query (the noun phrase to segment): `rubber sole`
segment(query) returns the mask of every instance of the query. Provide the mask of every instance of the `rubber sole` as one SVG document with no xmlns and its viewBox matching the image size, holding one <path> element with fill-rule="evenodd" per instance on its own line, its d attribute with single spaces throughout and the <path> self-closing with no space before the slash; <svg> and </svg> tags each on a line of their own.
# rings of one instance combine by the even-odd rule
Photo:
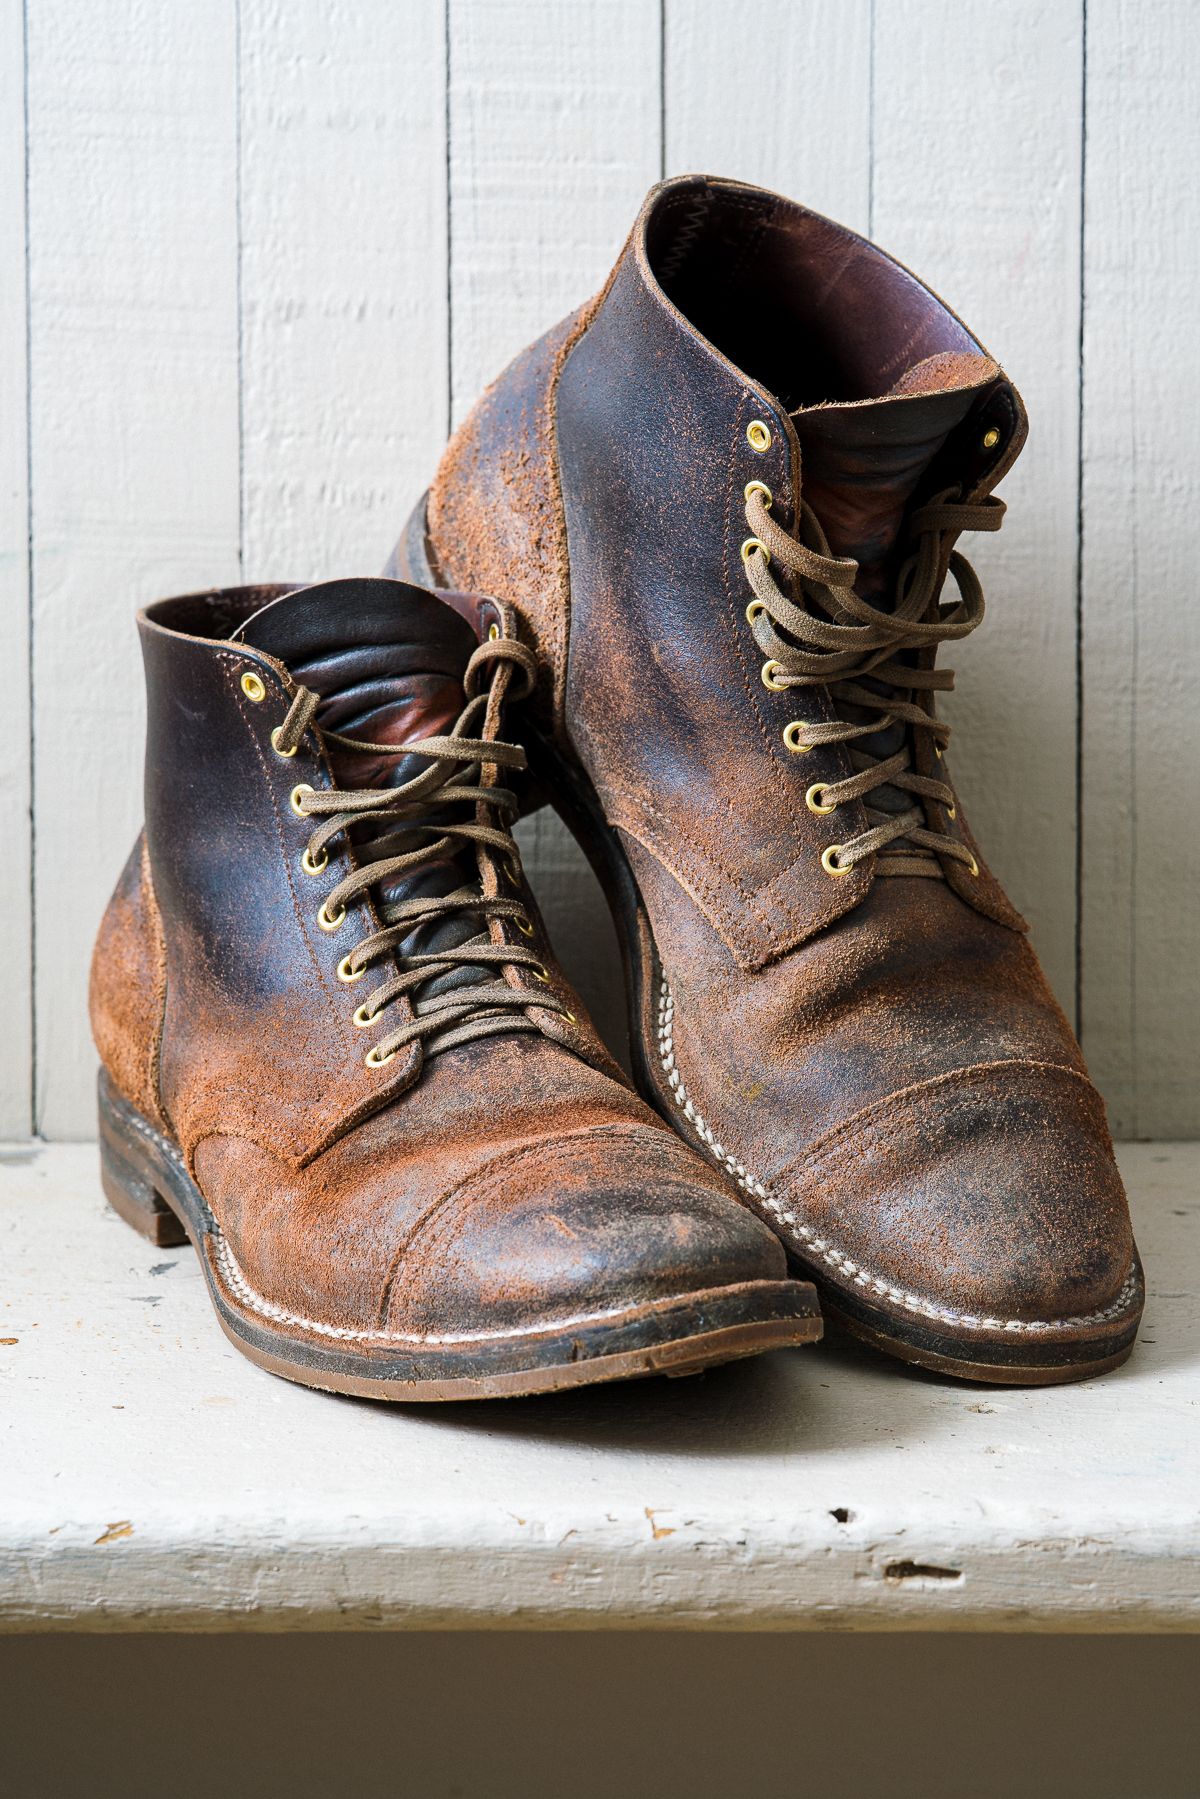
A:
<svg viewBox="0 0 1200 1799">
<path fill-rule="evenodd" d="M 823 1330 L 814 1288 L 804 1280 L 756 1281 L 671 1296 L 642 1304 L 556 1319 L 522 1329 L 428 1334 L 351 1330 L 296 1316 L 252 1289 L 176 1147 L 118 1095 L 102 1072 L 99 1091 L 101 1180 L 108 1201 L 126 1222 L 160 1246 L 191 1242 L 197 1252 L 220 1324 L 234 1345 L 259 1366 L 281 1377 L 326 1391 L 391 1401 L 432 1402 L 529 1395 L 652 1375 L 684 1376 L 765 1351 L 816 1342 Z"/>
<path fill-rule="evenodd" d="M 972 1332 L 959 1338 L 918 1318 L 877 1305 L 830 1279 L 824 1267 L 805 1256 L 803 1242 L 790 1236 L 786 1226 L 745 1192 L 741 1197 L 779 1235 L 798 1274 L 815 1285 L 824 1312 L 857 1337 L 888 1354 L 929 1371 L 986 1384 L 1027 1386 L 1061 1384 L 1093 1377 L 1119 1366 L 1131 1354 L 1140 1321 L 1143 1282 L 1140 1264 L 1133 1265 L 1137 1296 L 1120 1328 L 1086 1339 L 1055 1340 L 1052 1329 L 1038 1335 L 1036 1350 L 1026 1335 L 1009 1333 L 993 1340 Z M 641 1095 L 687 1143 L 728 1176 L 728 1172 L 681 1116 L 650 1047 L 657 1041 L 657 1007 L 662 975 L 652 930 L 617 832 L 608 826 L 586 773 L 542 735 L 530 742 L 532 771 L 540 770 L 555 807 L 590 863 L 616 921 L 625 980 L 632 1070 Z M 436 568 L 426 529 L 426 494 L 410 516 L 394 558 L 393 571 L 407 579 L 430 586 L 445 585 Z"/>
</svg>

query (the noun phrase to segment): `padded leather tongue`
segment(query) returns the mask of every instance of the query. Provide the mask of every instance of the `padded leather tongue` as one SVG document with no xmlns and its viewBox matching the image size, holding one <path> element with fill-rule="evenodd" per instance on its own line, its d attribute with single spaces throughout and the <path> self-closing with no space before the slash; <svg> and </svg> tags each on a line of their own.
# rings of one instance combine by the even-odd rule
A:
<svg viewBox="0 0 1200 1799">
<path fill-rule="evenodd" d="M 388 579 L 358 578 L 318 583 L 284 595 L 254 614 L 235 635 L 283 663 L 296 680 L 322 696 L 316 722 L 325 729 L 377 743 L 400 745 L 445 731 L 463 709 L 462 675 L 477 641 L 469 625 L 454 609 L 423 588 Z M 400 784 L 417 773 L 421 762 L 411 755 L 367 756 L 330 747 L 330 759 L 339 784 L 351 787 Z"/>
<path fill-rule="evenodd" d="M 792 414 L 802 449 L 802 492 L 824 529 L 834 554 L 853 557 L 860 563 L 859 593 L 875 599 L 890 586 L 890 558 L 914 493 L 951 434 L 963 422 L 984 391 L 1001 375 L 997 365 L 981 353 L 943 352 L 915 364 L 886 394 L 871 399 L 801 408 Z"/>
<path fill-rule="evenodd" d="M 296 681 L 322 696 L 315 720 L 323 728 L 376 743 L 402 745 L 447 731 L 464 707 L 463 674 L 478 637 L 455 609 L 426 589 L 389 579 L 355 578 L 321 583 L 288 593 L 253 615 L 235 635 L 283 663 Z M 479 879 L 475 855 L 467 846 L 376 890 L 385 919 L 391 904 L 419 896 L 442 896 Z M 326 745 L 337 784 L 348 789 L 405 783 L 427 766 L 426 759 L 398 748 L 395 755 L 369 755 Z M 465 914 L 452 914 L 411 934 L 401 948 L 431 950 L 469 942 L 477 933 L 478 921 Z M 382 820 L 376 830 L 366 823 L 355 827 L 355 846 L 360 863 L 412 846 L 415 839 L 388 844 L 392 824 Z M 424 990 L 427 995 L 490 978 L 481 967 L 462 966 L 432 982 Z"/>
</svg>

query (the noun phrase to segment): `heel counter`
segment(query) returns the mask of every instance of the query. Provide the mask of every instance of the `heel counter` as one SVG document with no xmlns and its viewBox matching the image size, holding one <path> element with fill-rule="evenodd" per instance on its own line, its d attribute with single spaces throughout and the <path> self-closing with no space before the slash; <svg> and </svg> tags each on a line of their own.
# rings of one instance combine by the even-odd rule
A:
<svg viewBox="0 0 1200 1799">
<path fill-rule="evenodd" d="M 89 987 L 89 1010 L 93 1037 L 102 1062 L 116 1090 L 151 1121 L 168 1130 L 159 1095 L 159 1065 L 166 992 L 165 946 L 159 912 L 153 889 L 144 835 L 140 835 L 122 872 L 102 920 L 93 951 Z"/>
<path fill-rule="evenodd" d="M 528 625 L 542 670 L 536 703 L 557 729 L 562 717 L 569 622 L 568 560 L 565 515 L 559 481 L 555 436 L 555 398 L 563 364 L 590 322 L 598 302 L 592 300 L 519 355 L 484 394 L 448 444 L 429 493 L 427 520 L 429 545 L 441 582 L 457 589 L 490 594 L 512 605 Z"/>
</svg>

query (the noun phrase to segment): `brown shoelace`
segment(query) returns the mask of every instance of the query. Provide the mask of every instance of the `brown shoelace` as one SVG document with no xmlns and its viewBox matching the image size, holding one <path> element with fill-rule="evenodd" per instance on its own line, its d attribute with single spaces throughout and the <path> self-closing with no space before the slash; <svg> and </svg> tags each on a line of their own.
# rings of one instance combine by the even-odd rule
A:
<svg viewBox="0 0 1200 1799">
<path fill-rule="evenodd" d="M 930 826 L 940 811 L 948 822 L 955 818 L 953 790 L 947 783 L 919 773 L 913 765 L 914 731 L 927 732 L 940 759 L 950 731 L 921 701 L 923 696 L 953 688 L 953 671 L 913 665 L 904 655 L 964 637 L 978 626 L 985 610 L 982 588 L 968 560 L 953 550 L 947 560 L 959 594 L 953 602 L 939 602 L 946 539 L 964 530 L 996 531 L 1006 509 L 998 499 L 964 503 L 949 488 L 918 509 L 910 522 L 916 547 L 898 571 L 892 608 L 879 608 L 853 592 L 859 565 L 852 559 L 836 559 L 811 508 L 801 500 L 799 538 L 786 533 L 770 515 L 771 493 L 762 482 L 751 482 L 746 489 L 746 520 L 753 534 L 742 547 L 743 560 L 754 595 L 746 615 L 764 656 L 763 683 L 773 690 L 827 686 L 842 717 L 828 722 L 792 721 L 783 732 L 788 749 L 798 754 L 829 744 L 848 744 L 854 773 L 842 781 L 813 784 L 806 797 L 811 810 L 822 813 L 861 799 L 867 805 L 870 828 L 824 852 L 822 864 L 831 875 L 847 874 L 868 856 L 895 846 L 952 857 L 976 874 L 979 867 L 966 843 Z M 780 587 L 769 569 L 772 559 L 795 575 L 804 605 L 797 605 Z M 894 753 L 878 753 L 880 735 L 891 730 L 900 742 Z M 896 812 L 879 803 L 888 788 L 904 808 Z"/>
<path fill-rule="evenodd" d="M 361 861 L 336 882 L 319 907 L 318 922 L 329 933 L 341 929 L 352 906 L 464 845 L 474 846 L 479 877 L 447 894 L 391 900 L 381 891 L 373 895 L 383 926 L 357 943 L 339 963 L 338 978 L 349 985 L 385 961 L 394 968 L 357 1009 L 354 1022 L 364 1029 L 380 1021 L 386 1008 L 407 995 L 413 1015 L 378 1039 L 364 1059 L 369 1067 L 381 1067 L 409 1044 L 420 1040 L 426 1055 L 501 1031 L 544 1029 L 529 1008 L 575 1018 L 548 985 L 548 973 L 533 949 L 505 940 L 506 925 L 531 938 L 535 933 L 522 899 L 501 894 L 502 880 L 520 887 L 519 851 L 509 828 L 519 809 L 515 794 L 497 783 L 498 771 L 524 769 L 525 752 L 496 738 L 503 699 L 524 697 L 533 687 L 536 665 L 531 651 L 512 638 L 498 637 L 478 646 L 465 670 L 466 705 L 449 733 L 402 744 L 376 744 L 322 729 L 313 722 L 321 697 L 301 685 L 272 741 L 278 755 L 290 756 L 310 729 L 320 742 L 371 756 L 422 756 L 430 766 L 398 787 L 315 789 L 303 782 L 292 791 L 291 806 L 299 817 L 318 821 L 302 856 L 305 872 L 317 876 L 327 868 L 334 839 L 350 863 L 356 826 L 386 822 L 391 828 L 357 850 Z M 401 947 L 420 927 L 475 913 L 485 928 L 460 942 L 419 952 Z M 486 977 L 429 991 L 434 983 L 462 971 Z M 505 971 L 527 971 L 539 985 L 537 989 L 505 979 Z M 509 692 L 515 670 L 526 676 L 519 694 Z M 490 666 L 488 689 L 475 692 L 479 675 Z M 458 820 L 446 816 L 459 806 L 466 814 Z"/>
</svg>

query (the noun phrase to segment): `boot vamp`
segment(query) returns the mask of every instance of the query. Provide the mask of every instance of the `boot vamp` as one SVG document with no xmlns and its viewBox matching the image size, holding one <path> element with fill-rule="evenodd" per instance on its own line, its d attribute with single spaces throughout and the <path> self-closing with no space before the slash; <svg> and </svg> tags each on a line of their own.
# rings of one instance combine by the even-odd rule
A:
<svg viewBox="0 0 1200 1799">
<path fill-rule="evenodd" d="M 743 1281 L 783 1279 L 784 1252 L 763 1223 L 731 1197 L 725 1183 L 625 1088 L 542 1038 L 496 1035 L 432 1057 L 416 1089 L 355 1128 L 302 1168 L 241 1137 L 209 1136 L 196 1151 L 197 1176 L 240 1277 L 258 1301 L 323 1327 L 451 1333 L 535 1326 Z"/>
<path fill-rule="evenodd" d="M 1102 1102 L 1087 1078 L 1078 1047 L 1025 938 L 975 913 L 939 882 L 891 879 L 877 881 L 867 902 L 798 952 L 756 975 L 723 968 L 699 1017 L 692 978 L 676 982 L 670 1044 L 689 1099 L 718 1140 L 787 1214 L 783 1222 L 858 1272 L 975 1314 L 1061 1318 L 1113 1299 L 1130 1271 L 1132 1240 L 1123 1188 L 1113 1160 Z"/>
</svg>

